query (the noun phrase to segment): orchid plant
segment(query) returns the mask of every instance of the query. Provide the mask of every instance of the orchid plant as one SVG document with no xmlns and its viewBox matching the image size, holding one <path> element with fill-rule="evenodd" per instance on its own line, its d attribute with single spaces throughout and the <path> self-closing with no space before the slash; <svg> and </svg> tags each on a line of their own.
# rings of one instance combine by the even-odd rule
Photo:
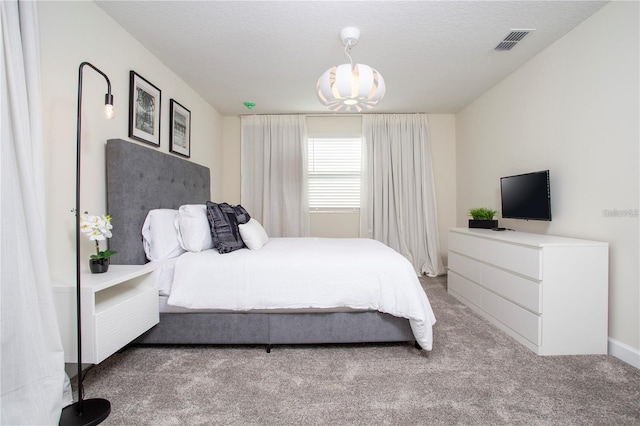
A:
<svg viewBox="0 0 640 426">
<path fill-rule="evenodd" d="M 98 215 L 90 215 L 85 211 L 80 218 L 80 228 L 81 232 L 88 236 L 90 240 L 95 241 L 96 254 L 90 255 L 91 259 L 107 259 L 111 256 L 117 251 L 109 250 L 100 251 L 99 242 L 112 237 L 111 229 L 113 228 L 110 215 L 96 216 Z"/>
</svg>

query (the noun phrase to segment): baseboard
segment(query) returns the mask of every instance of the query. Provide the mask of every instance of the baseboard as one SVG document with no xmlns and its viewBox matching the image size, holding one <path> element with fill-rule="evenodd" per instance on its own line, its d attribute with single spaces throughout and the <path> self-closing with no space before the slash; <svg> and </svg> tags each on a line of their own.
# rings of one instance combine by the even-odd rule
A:
<svg viewBox="0 0 640 426">
<path fill-rule="evenodd" d="M 613 356 L 625 362 L 638 369 L 640 369 L 640 350 L 639 350 L 617 340 L 609 337 L 608 342 L 608 353 Z"/>
</svg>

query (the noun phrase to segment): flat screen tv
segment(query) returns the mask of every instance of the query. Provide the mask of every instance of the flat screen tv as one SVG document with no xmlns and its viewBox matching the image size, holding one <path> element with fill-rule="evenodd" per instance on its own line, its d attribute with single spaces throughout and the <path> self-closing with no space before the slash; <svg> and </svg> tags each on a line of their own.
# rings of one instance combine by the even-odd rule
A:
<svg viewBox="0 0 640 426">
<path fill-rule="evenodd" d="M 551 221 L 550 183 L 549 170 L 534 172 L 504 177 L 500 179 L 502 214 L 502 218 L 523 219 L 530 220 Z"/>
</svg>

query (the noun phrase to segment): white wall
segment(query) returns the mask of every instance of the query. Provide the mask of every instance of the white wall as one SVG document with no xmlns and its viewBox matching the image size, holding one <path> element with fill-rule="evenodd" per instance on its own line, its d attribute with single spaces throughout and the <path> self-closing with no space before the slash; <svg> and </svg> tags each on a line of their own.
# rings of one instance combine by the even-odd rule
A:
<svg viewBox="0 0 640 426">
<path fill-rule="evenodd" d="M 161 89 L 161 145 L 159 151 L 168 152 L 169 140 L 169 102 L 172 97 L 192 112 L 191 161 L 210 167 L 212 174 L 212 198 L 221 194 L 222 128 L 222 117 L 195 92 L 92 2 L 40 2 L 39 7 L 45 155 L 46 154 L 47 197 L 42 206 L 47 215 L 49 260 L 53 277 L 73 277 L 75 266 L 75 218 L 71 211 L 75 204 L 75 162 L 78 68 L 81 62 L 88 61 L 106 73 L 110 79 L 115 100 L 116 118 L 110 121 L 104 120 L 102 113 L 107 84 L 101 76 L 88 67 L 84 68 L 82 159 L 82 184 L 81 209 L 98 214 L 106 214 L 105 171 L 104 145 L 107 139 L 116 138 L 128 139 L 129 71 L 133 70 Z M 88 239 L 83 239 L 83 260 L 94 251 Z"/>
<path fill-rule="evenodd" d="M 241 123 L 239 115 L 232 117 L 223 117 L 223 153 L 222 151 L 223 184 L 222 199 L 218 202 L 227 202 L 231 204 L 239 204 L 241 201 Z"/>
<path fill-rule="evenodd" d="M 568 236 L 610 242 L 609 309 L 609 337 L 640 354 L 639 231 L 637 214 L 639 194 L 639 4 L 635 2 L 612 2 L 464 109 L 456 115 L 457 151 L 457 225 L 466 226 L 468 208 L 486 206 L 500 210 L 499 177 L 518 173 L 550 169 L 553 222 L 500 220 L 500 225 L 523 231 Z M 604 211 L 614 210 L 629 211 L 633 216 L 609 217 Z"/>
<path fill-rule="evenodd" d="M 450 114 L 429 114 L 428 118 L 436 188 L 438 223 L 442 258 L 446 265 L 447 243 L 447 230 L 455 226 L 456 201 L 455 196 L 456 169 L 455 158 L 455 116 Z M 224 125 L 223 173 L 224 185 L 223 189 L 224 201 L 239 204 L 241 183 L 240 168 L 241 154 L 240 150 L 241 126 L 240 117 L 225 117 L 223 121 Z M 323 237 L 357 237 L 359 233 L 359 213 L 312 213 L 310 227 L 312 236 Z M 348 116 L 336 116 L 328 114 L 309 116 L 307 120 L 308 135 L 313 136 L 339 136 L 361 135 L 361 119 L 360 115 Z"/>
</svg>

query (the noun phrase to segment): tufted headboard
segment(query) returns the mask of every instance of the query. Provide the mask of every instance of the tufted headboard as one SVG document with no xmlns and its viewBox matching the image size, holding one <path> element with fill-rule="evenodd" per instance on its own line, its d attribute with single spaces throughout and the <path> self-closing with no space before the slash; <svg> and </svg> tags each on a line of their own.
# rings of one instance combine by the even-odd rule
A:
<svg viewBox="0 0 640 426">
<path fill-rule="evenodd" d="M 107 211 L 112 217 L 113 235 L 109 242 L 109 248 L 118 252 L 111 258 L 113 264 L 143 264 L 147 262 L 143 248 L 141 232 L 143 223 L 149 210 L 160 208 L 178 209 L 182 204 L 203 204 L 210 199 L 210 172 L 209 168 L 163 152 L 120 139 L 107 140 L 106 151 L 107 193 Z"/>
</svg>

